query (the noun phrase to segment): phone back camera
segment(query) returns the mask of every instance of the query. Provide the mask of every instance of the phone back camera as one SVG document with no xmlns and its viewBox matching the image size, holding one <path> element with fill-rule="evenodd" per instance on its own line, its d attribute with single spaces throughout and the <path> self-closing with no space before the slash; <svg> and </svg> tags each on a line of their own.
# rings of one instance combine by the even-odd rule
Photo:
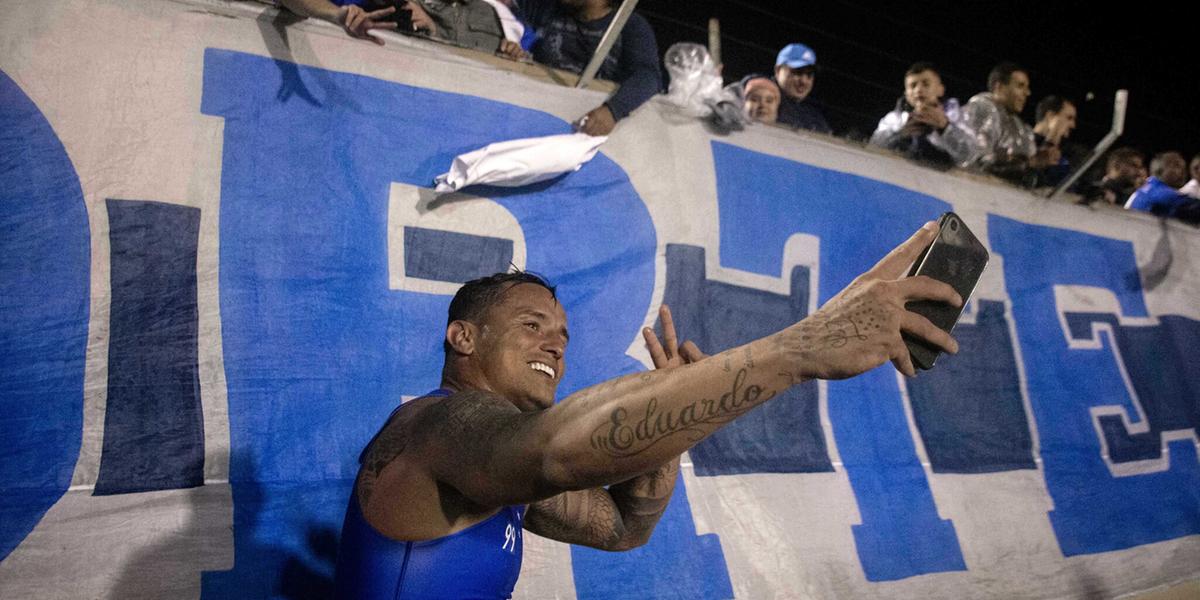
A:
<svg viewBox="0 0 1200 600">
<path fill-rule="evenodd" d="M 958 227 L 958 224 L 956 220 L 952 220 L 950 223 L 950 227 L 952 231 L 957 231 Z"/>
</svg>

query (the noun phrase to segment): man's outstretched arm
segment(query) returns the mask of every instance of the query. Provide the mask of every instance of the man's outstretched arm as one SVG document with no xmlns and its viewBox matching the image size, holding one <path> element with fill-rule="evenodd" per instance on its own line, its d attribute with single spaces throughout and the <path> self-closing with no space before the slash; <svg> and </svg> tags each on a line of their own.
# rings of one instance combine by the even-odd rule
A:
<svg viewBox="0 0 1200 600">
<path fill-rule="evenodd" d="M 902 331 L 928 341 L 948 352 L 957 352 L 957 345 L 950 336 L 921 316 L 904 309 L 907 302 L 926 299 L 959 305 L 962 301 L 950 286 L 925 277 L 902 278 L 907 268 L 936 235 L 937 225 L 929 223 L 811 316 L 779 332 L 690 365 L 667 370 L 630 375 L 582 390 L 546 410 L 523 414 L 503 398 L 484 392 L 464 391 L 422 411 L 418 452 L 435 479 L 450 485 L 482 507 L 534 502 L 565 491 L 593 488 L 625 480 L 662 466 L 724 425 L 794 385 L 812 378 L 836 379 L 852 377 L 890 361 L 906 376 L 916 373 L 901 335 Z"/>
</svg>

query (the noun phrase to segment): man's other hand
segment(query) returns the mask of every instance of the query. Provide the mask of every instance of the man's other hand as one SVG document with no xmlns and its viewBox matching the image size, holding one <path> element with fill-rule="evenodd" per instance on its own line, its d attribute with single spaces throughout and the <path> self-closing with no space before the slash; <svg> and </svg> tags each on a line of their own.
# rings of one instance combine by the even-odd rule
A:
<svg viewBox="0 0 1200 600">
<path fill-rule="evenodd" d="M 578 130 L 583 133 L 593 136 L 608 136 L 614 128 L 616 121 L 611 111 L 607 106 L 602 104 L 580 119 L 578 126 Z"/>
<path fill-rule="evenodd" d="M 412 0 L 408 0 L 401 9 L 410 13 L 412 26 L 413 31 L 424 31 L 432 36 L 438 36 L 438 29 L 436 24 L 430 15 L 419 3 Z"/>
<path fill-rule="evenodd" d="M 384 44 L 383 40 L 370 34 L 371 29 L 396 29 L 397 23 L 381 20 L 395 12 L 395 7 L 390 7 L 370 12 L 365 11 L 357 5 L 346 5 L 339 8 L 337 17 L 337 21 L 351 37 L 368 40 L 380 45 Z"/>
<path fill-rule="evenodd" d="M 910 122 L 914 121 L 920 123 L 927 125 L 938 131 L 944 130 L 949 125 L 949 120 L 941 106 L 937 104 L 923 104 L 911 111 L 910 118 Z"/>
<path fill-rule="evenodd" d="M 652 361 L 656 369 L 665 369 L 696 362 L 707 356 L 691 341 L 685 342 L 682 346 L 678 345 L 676 332 L 669 306 L 662 304 L 659 311 L 659 316 L 663 331 L 663 342 L 659 340 L 652 328 L 646 326 L 643 330 L 643 336 L 651 356 Z"/>
<path fill-rule="evenodd" d="M 502 56 L 517 61 L 521 61 L 529 59 L 529 53 L 522 49 L 519 43 L 505 39 L 501 41 L 497 53 Z"/>
<path fill-rule="evenodd" d="M 1061 149 L 1053 145 L 1048 145 L 1038 150 L 1036 154 L 1030 159 L 1029 164 L 1031 168 L 1044 168 L 1058 164 L 1061 158 Z"/>
<path fill-rule="evenodd" d="M 924 249 L 937 237 L 938 225 L 931 221 L 849 285 L 814 314 L 779 334 L 780 343 L 798 359 L 796 378 L 844 379 L 866 372 L 890 360 L 900 372 L 908 376 L 916 375 L 908 349 L 901 336 L 902 332 L 921 338 L 952 354 L 957 352 L 958 346 L 954 339 L 923 316 L 907 310 L 906 303 L 918 300 L 931 300 L 961 306 L 962 298 L 947 284 L 924 276 L 904 277 L 906 271 Z"/>
</svg>

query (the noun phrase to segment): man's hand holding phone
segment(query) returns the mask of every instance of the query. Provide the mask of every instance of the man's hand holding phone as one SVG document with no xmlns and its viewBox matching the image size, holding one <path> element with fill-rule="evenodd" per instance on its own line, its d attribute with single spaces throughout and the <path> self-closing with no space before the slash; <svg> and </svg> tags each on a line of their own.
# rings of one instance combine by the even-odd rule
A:
<svg viewBox="0 0 1200 600">
<path fill-rule="evenodd" d="M 950 285 L 964 301 L 971 296 L 989 260 L 989 253 L 960 217 L 952 212 L 946 212 L 940 218 L 938 224 L 939 233 L 914 262 L 909 274 L 910 278 L 927 277 Z M 934 325 L 949 334 L 957 322 L 962 310 L 962 305 L 953 305 L 925 300 L 915 299 L 904 307 L 910 312 L 923 316 Z M 923 369 L 932 369 L 940 352 L 939 346 L 934 339 L 907 331 L 905 338 L 914 366 Z"/>
<path fill-rule="evenodd" d="M 780 343 L 788 345 L 800 356 L 798 375 L 803 378 L 842 379 L 863 373 L 889 361 L 901 372 L 911 377 L 917 373 L 904 340 L 905 334 L 925 340 L 942 351 L 957 353 L 957 343 L 946 330 L 935 325 L 923 315 L 907 310 L 906 305 L 914 301 L 930 301 L 958 308 L 964 301 L 951 285 L 925 276 L 904 277 L 905 271 L 937 237 L 939 226 L 930 222 L 859 277 L 815 313 L 782 333 Z"/>
</svg>

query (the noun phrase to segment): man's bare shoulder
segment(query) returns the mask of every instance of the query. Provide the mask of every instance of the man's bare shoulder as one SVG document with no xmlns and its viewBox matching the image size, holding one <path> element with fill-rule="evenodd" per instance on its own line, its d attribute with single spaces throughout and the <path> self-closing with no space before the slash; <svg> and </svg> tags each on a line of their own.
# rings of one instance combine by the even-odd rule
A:
<svg viewBox="0 0 1200 600">
<path fill-rule="evenodd" d="M 430 396 L 412 400 L 393 415 L 365 451 L 355 490 L 363 514 L 376 529 L 394 539 L 429 539 L 450 533 L 474 522 L 494 511 L 492 507 L 482 506 L 467 499 L 436 473 L 455 465 L 464 470 L 485 440 L 521 413 L 511 403 L 492 393 L 470 390 L 446 396 Z"/>
<path fill-rule="evenodd" d="M 361 506 L 367 507 L 380 478 L 433 478 L 431 471 L 432 461 L 439 459 L 439 450 L 477 442 L 482 436 L 486 437 L 506 421 L 502 417 L 516 415 L 520 412 L 514 405 L 497 394 L 478 390 L 462 390 L 447 396 L 426 396 L 412 400 L 397 410 L 368 446 L 364 454 L 356 488 Z"/>
</svg>

